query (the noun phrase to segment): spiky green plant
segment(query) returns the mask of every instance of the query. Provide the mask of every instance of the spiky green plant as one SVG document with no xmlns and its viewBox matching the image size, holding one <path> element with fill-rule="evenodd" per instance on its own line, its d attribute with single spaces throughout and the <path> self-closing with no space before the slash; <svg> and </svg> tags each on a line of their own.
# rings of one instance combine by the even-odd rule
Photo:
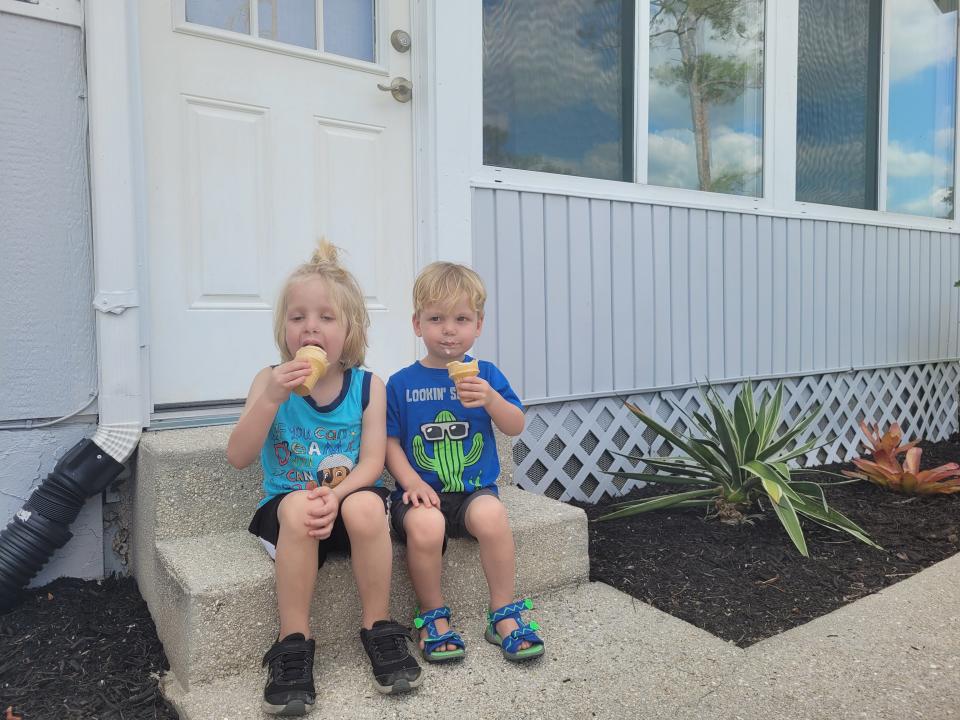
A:
<svg viewBox="0 0 960 720">
<path fill-rule="evenodd" d="M 626 404 L 639 420 L 683 453 L 677 456 L 637 458 L 658 472 L 612 472 L 615 476 L 660 484 L 691 488 L 683 492 L 617 504 L 618 509 L 598 519 L 609 520 L 648 511 L 676 507 L 713 506 L 721 519 L 743 520 L 745 511 L 754 506 L 761 497 L 768 500 L 790 538 L 802 555 L 809 555 L 799 516 L 803 516 L 829 528 L 846 532 L 867 544 L 878 547 L 859 526 L 828 505 L 821 482 L 793 480 L 788 462 L 817 448 L 817 438 L 797 446 L 797 440 L 819 415 L 821 407 L 814 408 L 782 434 L 778 434 L 782 414 L 783 382 L 756 407 L 751 383 L 747 381 L 736 398 L 732 411 L 726 408 L 715 389 L 709 386 L 700 392 L 710 414 L 695 412 L 687 419 L 700 430 L 703 437 L 679 436 L 630 403 Z"/>
</svg>

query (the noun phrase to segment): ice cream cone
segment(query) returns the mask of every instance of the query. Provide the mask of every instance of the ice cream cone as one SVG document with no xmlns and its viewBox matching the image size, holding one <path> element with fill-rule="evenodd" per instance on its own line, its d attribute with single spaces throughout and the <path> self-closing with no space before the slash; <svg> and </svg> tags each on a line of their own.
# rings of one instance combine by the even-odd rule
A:
<svg viewBox="0 0 960 720">
<path fill-rule="evenodd" d="M 479 371 L 478 360 L 475 359 L 469 362 L 465 362 L 453 361 L 447 364 L 448 372 L 451 379 L 456 385 L 461 380 L 468 377 L 474 377 L 479 375 Z"/>
<path fill-rule="evenodd" d="M 302 384 L 294 388 L 293 392 L 301 396 L 308 396 L 320 378 L 324 376 L 328 368 L 328 360 L 325 352 L 322 348 L 315 346 L 307 345 L 299 349 L 296 354 L 294 359 L 299 360 L 305 360 L 310 363 L 312 370 L 311 374 L 305 379 Z"/>
</svg>

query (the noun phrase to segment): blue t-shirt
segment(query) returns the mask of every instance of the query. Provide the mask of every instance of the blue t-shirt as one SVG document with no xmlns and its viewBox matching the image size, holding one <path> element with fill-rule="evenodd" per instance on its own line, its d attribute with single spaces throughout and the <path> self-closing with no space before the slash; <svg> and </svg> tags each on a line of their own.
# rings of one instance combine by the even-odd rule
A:
<svg viewBox="0 0 960 720">
<path fill-rule="evenodd" d="M 345 372 L 341 392 L 335 400 L 326 406 L 318 406 L 310 396 L 302 397 L 294 393 L 279 408 L 269 431 L 261 452 L 261 462 L 264 474 L 263 483 L 264 498 L 259 505 L 263 505 L 275 496 L 306 488 L 309 481 L 319 484 L 335 485 L 356 466 L 359 455 L 363 412 L 369 401 L 371 373 L 354 367 Z"/>
<path fill-rule="evenodd" d="M 416 362 L 391 376 L 387 384 L 387 435 L 398 439 L 410 464 L 426 482 L 439 492 L 458 492 L 471 493 L 482 488 L 489 488 L 496 492 L 496 482 L 501 470 L 490 416 L 484 408 L 465 408 L 457 398 L 455 386 L 446 369 L 428 368 Z M 480 376 L 507 401 L 522 409 L 521 402 L 505 377 L 495 365 L 486 361 L 479 361 Z M 394 501 L 402 497 L 403 491 L 398 485 L 393 494 Z"/>
</svg>

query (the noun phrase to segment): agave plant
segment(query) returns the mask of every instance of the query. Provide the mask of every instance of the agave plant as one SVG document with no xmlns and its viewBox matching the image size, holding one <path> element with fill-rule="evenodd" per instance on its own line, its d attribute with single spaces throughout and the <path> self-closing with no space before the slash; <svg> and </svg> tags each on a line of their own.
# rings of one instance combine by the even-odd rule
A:
<svg viewBox="0 0 960 720">
<path fill-rule="evenodd" d="M 690 488 L 682 492 L 618 504 L 616 510 L 599 519 L 608 520 L 653 510 L 676 507 L 713 506 L 721 519 L 738 518 L 760 498 L 768 499 L 788 535 L 803 556 L 809 555 L 799 516 L 803 516 L 832 529 L 843 531 L 872 546 L 877 547 L 860 527 L 829 506 L 820 483 L 793 480 L 788 462 L 817 448 L 816 438 L 797 446 L 797 440 L 819 415 L 820 407 L 813 409 L 782 434 L 778 434 L 782 413 L 783 387 L 782 382 L 756 406 L 751 383 L 746 382 L 736 398 L 732 411 L 725 407 L 716 390 L 709 386 L 701 394 L 710 416 L 697 412 L 687 417 L 703 436 L 677 435 L 631 403 L 626 404 L 639 420 L 683 453 L 679 456 L 632 458 L 641 461 L 658 472 L 614 472 L 616 476 L 660 484 Z"/>
<path fill-rule="evenodd" d="M 960 492 L 960 466 L 956 463 L 947 463 L 933 469 L 920 471 L 921 449 L 916 447 L 916 441 L 900 445 L 902 433 L 898 423 L 893 423 L 881 437 L 878 425 L 872 425 L 862 421 L 860 426 L 872 451 L 872 461 L 860 458 L 852 460 L 860 471 L 843 471 L 844 475 L 869 481 L 888 490 L 909 494 L 947 494 Z M 905 453 L 902 466 L 897 456 Z"/>
</svg>

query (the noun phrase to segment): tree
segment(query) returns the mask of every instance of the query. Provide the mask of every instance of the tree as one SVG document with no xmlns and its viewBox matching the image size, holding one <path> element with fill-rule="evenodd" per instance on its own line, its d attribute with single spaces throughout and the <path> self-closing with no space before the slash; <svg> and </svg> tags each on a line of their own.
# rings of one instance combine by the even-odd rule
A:
<svg viewBox="0 0 960 720">
<path fill-rule="evenodd" d="M 743 0 L 652 0 L 651 6 L 650 31 L 651 43 L 657 38 L 667 38 L 668 42 L 675 42 L 680 51 L 680 62 L 658 69 L 655 77 L 665 84 L 676 86 L 689 97 L 700 189 L 721 192 L 742 191 L 749 173 L 728 171 L 714 179 L 711 163 L 710 130 L 710 107 L 734 102 L 747 88 L 760 86 L 759 68 L 733 54 L 719 55 L 705 51 L 702 45 L 702 31 L 708 23 L 714 40 L 728 40 L 733 38 L 760 39 L 763 31 L 751 38 L 745 18 L 747 3 Z"/>
</svg>

